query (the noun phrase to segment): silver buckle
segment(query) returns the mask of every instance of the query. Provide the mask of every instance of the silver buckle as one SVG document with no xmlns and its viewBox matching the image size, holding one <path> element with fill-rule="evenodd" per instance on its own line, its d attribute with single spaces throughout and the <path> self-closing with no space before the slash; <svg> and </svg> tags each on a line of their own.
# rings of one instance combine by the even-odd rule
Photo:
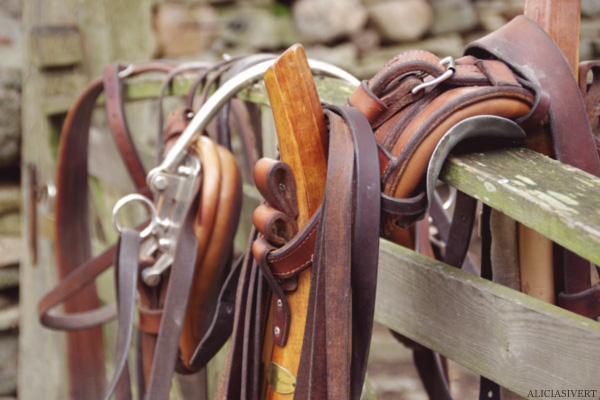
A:
<svg viewBox="0 0 600 400">
<path fill-rule="evenodd" d="M 435 86 L 444 81 L 450 78 L 455 72 L 455 62 L 453 57 L 449 56 L 439 61 L 440 65 L 446 66 L 446 70 L 443 74 L 436 78 L 430 81 L 425 82 L 415 87 L 411 90 L 411 93 L 414 94 L 420 91 L 429 87 Z"/>
</svg>

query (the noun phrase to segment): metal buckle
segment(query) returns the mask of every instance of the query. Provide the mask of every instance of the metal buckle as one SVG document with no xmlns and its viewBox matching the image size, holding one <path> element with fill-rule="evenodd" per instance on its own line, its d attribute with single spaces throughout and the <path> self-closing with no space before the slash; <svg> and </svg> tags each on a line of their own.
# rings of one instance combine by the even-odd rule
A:
<svg viewBox="0 0 600 400">
<path fill-rule="evenodd" d="M 247 69 L 224 83 L 207 101 L 193 117 L 160 165 L 148 172 L 147 183 L 154 196 L 154 204 L 141 195 L 129 195 L 119 201 L 113 211 L 113 221 L 117 230 L 122 230 L 116 220 L 118 212 L 124 204 L 133 201 L 143 201 L 151 210 L 151 223 L 141 234 L 144 238 L 152 236 L 155 242 L 150 248 L 150 252 L 160 254 L 154 265 L 142 270 L 142 278 L 147 285 L 155 286 L 160 282 L 162 273 L 172 265 L 175 256 L 176 242 L 185 218 L 200 185 L 201 163 L 197 158 L 189 154 L 187 149 L 223 105 L 242 89 L 263 78 L 264 74 L 274 62 L 274 59 L 263 62 Z M 314 72 L 337 78 L 357 86 L 361 83 L 354 77 L 341 69 L 329 64 L 309 59 L 309 65 Z M 120 72 L 119 77 L 129 76 L 135 68 L 131 66 Z"/>
<path fill-rule="evenodd" d="M 430 81 L 421 84 L 415 87 L 411 91 L 411 93 L 414 94 L 426 88 L 436 86 L 440 83 L 450 78 L 455 72 L 455 62 L 452 56 L 448 56 L 440 61 L 439 64 L 447 67 L 444 73 L 438 77 Z"/>
</svg>

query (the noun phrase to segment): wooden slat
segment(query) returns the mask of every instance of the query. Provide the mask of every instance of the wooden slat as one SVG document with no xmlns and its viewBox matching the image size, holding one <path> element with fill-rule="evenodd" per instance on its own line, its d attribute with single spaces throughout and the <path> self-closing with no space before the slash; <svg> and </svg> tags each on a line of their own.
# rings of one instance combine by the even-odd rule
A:
<svg viewBox="0 0 600 400">
<path fill-rule="evenodd" d="M 537 389 L 554 390 L 577 389 L 600 390 L 597 379 L 600 368 L 600 324 L 500 285 L 471 275 L 383 240 L 381 246 L 375 320 L 422 344 L 524 396 Z"/>
<path fill-rule="evenodd" d="M 523 149 L 503 149 L 494 151 L 450 157 L 441 174 L 441 179 L 546 236 L 594 263 L 600 264 L 600 210 L 597 203 L 600 198 L 600 180 L 575 168 L 565 165 L 534 152 Z"/>
<path fill-rule="evenodd" d="M 335 104 L 345 104 L 347 98 L 355 88 L 352 85 L 334 78 L 318 77 L 314 80 L 321 100 Z M 146 77 L 138 79 L 133 79 L 125 84 L 125 97 L 127 101 L 156 99 L 160 93 L 161 81 L 161 75 L 156 75 L 155 79 Z M 264 84 L 261 82 L 244 89 L 238 93 L 237 97 L 243 100 L 247 100 L 259 104 L 268 106 L 269 103 Z M 75 100 L 75 98 L 65 98 L 61 101 L 53 100 L 43 104 L 41 108 L 44 115 L 49 116 L 63 114 L 67 112 L 69 107 Z M 187 95 L 193 81 L 190 76 L 175 78 L 172 90 L 168 92 L 168 95 L 179 96 Z M 103 96 L 99 97 L 98 104 L 103 103 Z"/>
</svg>

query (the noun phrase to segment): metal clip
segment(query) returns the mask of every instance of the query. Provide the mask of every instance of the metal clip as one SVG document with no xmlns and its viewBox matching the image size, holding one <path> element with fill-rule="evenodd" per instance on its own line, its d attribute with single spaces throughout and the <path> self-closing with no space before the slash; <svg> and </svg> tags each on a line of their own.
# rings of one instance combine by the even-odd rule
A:
<svg viewBox="0 0 600 400">
<path fill-rule="evenodd" d="M 159 284 L 161 275 L 172 265 L 175 256 L 176 242 L 185 218 L 200 185 L 200 179 L 201 163 L 197 158 L 187 153 L 175 173 L 159 172 L 153 176 L 149 186 L 154 195 L 155 203 L 151 202 L 148 198 L 138 194 L 133 194 L 123 197 L 115 206 L 113 212 L 113 223 L 118 232 L 122 229 L 118 222 L 118 214 L 124 205 L 133 201 L 138 201 L 144 203 L 150 211 L 150 224 L 140 234 L 143 239 L 152 236 L 155 242 L 155 250 L 161 254 L 155 264 L 142 271 L 142 280 L 151 287 Z"/>
<path fill-rule="evenodd" d="M 444 81 L 450 78 L 455 72 L 455 62 L 453 57 L 449 56 L 439 61 L 440 65 L 443 65 L 447 67 L 446 71 L 438 77 L 430 81 L 421 84 L 415 87 L 411 91 L 411 93 L 414 94 L 420 91 L 429 87 L 435 86 Z"/>
<path fill-rule="evenodd" d="M 118 77 L 121 79 L 127 78 L 128 77 L 134 73 L 135 69 L 135 65 L 133 64 L 129 64 L 126 68 L 118 73 Z"/>
</svg>

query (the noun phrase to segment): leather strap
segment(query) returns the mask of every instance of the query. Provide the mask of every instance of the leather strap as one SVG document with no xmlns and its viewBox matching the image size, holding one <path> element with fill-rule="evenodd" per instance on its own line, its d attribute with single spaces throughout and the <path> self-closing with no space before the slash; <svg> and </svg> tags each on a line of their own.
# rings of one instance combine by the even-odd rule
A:
<svg viewBox="0 0 600 400">
<path fill-rule="evenodd" d="M 549 124 L 553 141 L 554 150 L 558 159 L 563 162 L 600 178 L 600 163 L 583 101 L 572 71 L 563 54 L 544 30 L 527 17 L 519 16 L 493 34 L 487 36 L 468 46 L 466 52 L 473 55 L 491 55 L 502 60 L 546 94 L 551 100 L 549 108 Z M 565 250 L 563 263 L 564 267 L 565 293 L 560 295 L 559 304 L 587 315 L 594 315 L 599 310 L 586 309 L 586 305 L 597 304 L 590 298 L 586 301 L 584 293 L 592 297 L 596 296 L 590 286 L 590 262 L 572 252 Z M 542 50 L 530 51 L 534 48 Z M 576 298 L 580 302 L 576 306 Z M 560 298 L 570 299 L 565 301 Z"/>
<path fill-rule="evenodd" d="M 378 221 L 380 197 L 378 185 L 371 185 L 379 179 L 375 144 L 370 133 L 370 124 L 357 109 L 327 106 L 325 110 L 330 124 L 330 148 L 337 150 L 330 152 L 328 160 L 328 179 L 315 251 L 306 328 L 300 361 L 295 399 L 319 398 L 348 399 L 358 399 L 362 391 L 372 327 L 378 246 Z M 357 204 L 355 213 L 343 206 Z M 352 334 L 347 330 L 352 319 Z M 357 187 L 352 187 L 354 175 Z M 349 363 L 346 355 L 352 355 Z M 352 199 L 355 194 L 356 203 Z"/>
<path fill-rule="evenodd" d="M 127 356 L 129 347 L 133 334 L 133 322 L 135 310 L 135 300 L 138 271 L 138 259 L 141 241 L 140 232 L 127 228 L 122 231 L 118 246 L 118 250 L 115 263 L 117 274 L 117 301 L 119 305 L 118 310 L 119 322 L 117 336 L 115 370 L 104 400 L 110 399 L 127 365 Z M 125 396 L 130 398 L 129 386 L 127 386 Z"/>
</svg>

